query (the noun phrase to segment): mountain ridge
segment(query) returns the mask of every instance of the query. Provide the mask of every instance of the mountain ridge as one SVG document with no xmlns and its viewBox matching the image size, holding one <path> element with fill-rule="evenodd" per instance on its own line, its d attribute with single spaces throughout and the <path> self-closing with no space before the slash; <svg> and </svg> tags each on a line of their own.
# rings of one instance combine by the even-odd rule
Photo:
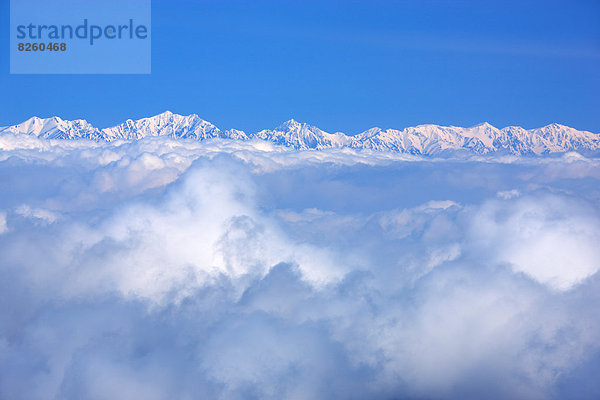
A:
<svg viewBox="0 0 600 400">
<path fill-rule="evenodd" d="M 108 128 L 97 128 L 84 119 L 64 120 L 59 117 L 43 118 L 33 117 L 19 124 L 0 128 L 0 134 L 18 134 L 31 135 L 44 139 L 61 139 L 65 140 L 84 139 L 97 141 L 134 140 L 157 136 L 163 136 L 179 139 L 204 140 L 208 139 L 261 140 L 300 150 L 320 150 L 332 148 L 347 148 L 397 152 L 419 155 L 436 155 L 451 152 L 463 152 L 479 154 L 502 153 L 521 155 L 542 155 L 575 151 L 592 154 L 600 154 L 600 135 L 555 123 L 538 128 L 528 130 L 519 126 L 510 126 L 499 129 L 486 122 L 470 127 L 444 126 L 432 124 L 425 124 L 405 128 L 401 130 L 375 127 L 355 135 L 347 135 L 341 132 L 329 133 L 314 126 L 291 119 L 272 129 L 265 129 L 251 134 L 235 129 L 222 130 L 194 113 L 186 116 L 166 111 L 157 115 L 136 120 L 129 119 L 122 123 Z"/>
</svg>

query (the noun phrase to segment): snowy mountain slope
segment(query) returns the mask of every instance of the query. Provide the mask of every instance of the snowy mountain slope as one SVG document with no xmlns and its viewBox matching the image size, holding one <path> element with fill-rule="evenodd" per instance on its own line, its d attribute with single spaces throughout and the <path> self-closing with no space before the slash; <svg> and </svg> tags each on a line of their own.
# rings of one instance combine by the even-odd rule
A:
<svg viewBox="0 0 600 400">
<path fill-rule="evenodd" d="M 96 140 L 99 138 L 99 131 L 86 121 L 82 120 L 67 121 L 57 117 L 42 119 L 37 117 L 33 117 L 21 123 L 10 127 L 0 128 L 0 133 L 27 134 L 46 139 L 75 139 L 82 138 Z"/>
<path fill-rule="evenodd" d="M 272 130 L 263 130 L 252 136 L 262 140 L 270 141 L 280 145 L 291 147 L 298 149 L 315 149 L 336 148 L 343 147 L 350 142 L 349 137 L 342 133 L 329 134 L 316 127 L 304 123 L 300 123 L 292 119 Z"/>
<path fill-rule="evenodd" d="M 479 154 L 504 153 L 519 155 L 539 155 L 575 151 L 591 154 L 600 153 L 600 135 L 585 131 L 580 131 L 563 125 L 553 124 L 540 128 L 527 130 L 516 125 L 498 129 L 487 123 L 468 128 L 427 124 L 401 130 L 372 128 L 353 137 L 339 132 L 331 134 L 316 127 L 292 119 L 273 129 L 262 130 L 252 134 L 233 129 L 224 131 L 195 114 L 184 116 L 167 111 L 152 117 L 126 121 L 114 127 L 99 129 L 84 120 L 67 121 L 57 117 L 45 119 L 34 117 L 17 125 L 0 128 L 0 134 L 24 134 L 46 139 L 87 139 L 99 141 L 134 140 L 155 136 L 165 136 L 178 139 L 202 140 L 216 138 L 239 140 L 263 140 L 300 150 L 338 148 L 344 147 L 397 152 L 420 155 L 432 155 L 456 152 L 463 152 Z"/>
<path fill-rule="evenodd" d="M 187 116 L 178 115 L 168 111 L 152 117 L 139 119 L 135 121 L 130 119 L 124 123 L 111 128 L 102 129 L 100 135 L 103 140 L 113 140 L 117 139 L 128 140 L 136 140 L 151 136 L 168 136 L 174 138 L 189 138 L 198 140 L 223 137 L 227 137 L 225 133 L 211 123 L 200 118 L 198 115 L 194 114 Z"/>
</svg>

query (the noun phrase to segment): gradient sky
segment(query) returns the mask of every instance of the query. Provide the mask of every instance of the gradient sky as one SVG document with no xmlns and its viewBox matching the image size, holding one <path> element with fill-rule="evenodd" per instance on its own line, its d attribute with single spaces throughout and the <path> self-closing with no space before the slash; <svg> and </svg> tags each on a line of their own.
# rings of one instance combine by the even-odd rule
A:
<svg viewBox="0 0 600 400">
<path fill-rule="evenodd" d="M 0 126 L 15 124 L 34 115 L 45 117 L 57 115 L 67 119 L 84 118 L 100 128 L 158 113 L 167 109 L 182 114 L 196 113 L 220 127 L 251 131 L 273 127 L 292 117 L 318 126 L 327 131 L 343 131 L 352 135 L 374 126 L 399 128 L 424 123 L 470 126 L 485 121 L 499 127 L 518 124 L 530 129 L 554 122 L 600 133 L 600 1 L 327 1 L 236 1 L 154 0 L 152 11 L 152 75 L 10 75 L 8 55 L 9 1 L 0 1 L 4 38 L 0 43 Z"/>
</svg>

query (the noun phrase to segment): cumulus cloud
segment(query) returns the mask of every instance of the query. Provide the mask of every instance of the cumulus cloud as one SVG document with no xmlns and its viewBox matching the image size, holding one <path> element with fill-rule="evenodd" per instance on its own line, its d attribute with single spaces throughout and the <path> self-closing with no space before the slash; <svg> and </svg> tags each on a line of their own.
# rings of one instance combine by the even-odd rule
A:
<svg viewBox="0 0 600 400">
<path fill-rule="evenodd" d="M 129 143 L 61 142 L 6 135 L 0 137 L 0 177 L 9 189 L 0 195 L 0 398 L 22 399 L 73 398 L 223 399 L 274 398 L 596 398 L 600 388 L 593 378 L 600 372 L 599 268 L 600 210 L 598 160 L 572 156 L 550 159 L 482 159 L 440 160 L 343 150 L 297 152 L 260 142 L 180 142 L 160 137 Z"/>
<path fill-rule="evenodd" d="M 593 207 L 574 198 L 546 195 L 540 196 L 531 196 L 515 201 L 505 203 L 493 200 L 487 202 L 473 214 L 471 230 L 472 243 L 498 263 L 506 262 L 516 271 L 522 272 L 541 283 L 559 290 L 567 290 L 594 274 L 600 269 L 600 249 L 597 245 L 600 241 L 600 220 L 597 212 Z"/>
</svg>

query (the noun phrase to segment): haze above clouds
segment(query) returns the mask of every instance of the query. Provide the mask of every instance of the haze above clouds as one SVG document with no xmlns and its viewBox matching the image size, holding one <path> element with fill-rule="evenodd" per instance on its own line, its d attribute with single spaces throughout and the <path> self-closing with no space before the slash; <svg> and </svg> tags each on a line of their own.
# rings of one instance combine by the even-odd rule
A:
<svg viewBox="0 0 600 400">
<path fill-rule="evenodd" d="M 3 135 L 0 144 L 0 397 L 15 399 L 79 398 L 99 399 L 286 398 L 598 398 L 600 386 L 594 379 L 600 372 L 600 279 L 600 161 L 569 153 L 559 158 L 478 157 L 439 159 L 345 149 L 295 151 L 264 142 L 195 141 L 150 138 L 134 142 L 47 141 L 32 137 Z"/>
</svg>

